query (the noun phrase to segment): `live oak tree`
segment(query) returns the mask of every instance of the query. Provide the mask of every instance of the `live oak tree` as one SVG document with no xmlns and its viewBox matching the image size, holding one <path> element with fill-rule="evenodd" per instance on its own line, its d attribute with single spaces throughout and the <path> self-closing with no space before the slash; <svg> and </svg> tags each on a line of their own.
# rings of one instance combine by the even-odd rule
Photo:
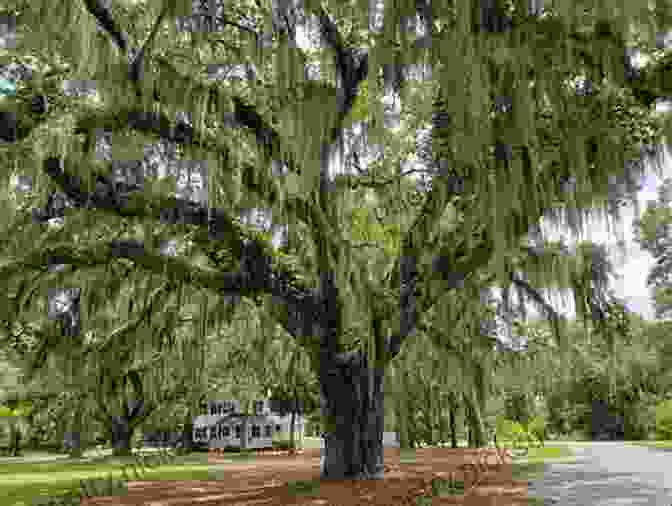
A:
<svg viewBox="0 0 672 506">
<path fill-rule="evenodd" d="M 511 374 L 527 387 L 527 393 L 541 393 L 547 406 L 549 428 L 557 434 L 590 428 L 587 424 L 592 399 L 601 399 L 624 419 L 624 436 L 627 440 L 645 438 L 652 428 L 654 404 L 663 398 L 667 389 L 665 377 L 669 377 L 669 369 L 665 369 L 664 339 L 660 339 L 656 332 L 659 322 L 648 322 L 625 308 L 622 301 L 612 301 L 608 321 L 609 333 L 597 333 L 593 325 L 585 325 L 579 321 L 571 322 L 567 330 L 572 346 L 570 360 L 559 360 L 557 348 L 551 340 L 552 330 L 543 322 L 524 326 L 528 340 L 524 352 L 517 353 L 518 363 Z"/>
<path fill-rule="evenodd" d="M 579 262 L 564 262 L 558 252 L 532 251 L 523 260 L 515 253 L 528 233 L 555 207 L 565 205 L 578 229 L 590 206 L 603 207 L 633 193 L 634 184 L 614 188 L 610 183 L 631 183 L 642 170 L 641 145 L 656 143 L 664 129 L 648 115 L 656 98 L 669 95 L 667 54 L 658 55 L 645 69 L 635 69 L 625 55 L 638 33 L 642 47 L 670 23 L 668 2 L 629 1 L 617 10 L 592 2 L 559 2 L 542 13 L 539 2 L 488 0 L 431 5 L 425 1 L 384 3 L 382 30 L 369 23 L 369 2 L 310 1 L 298 7 L 286 2 L 207 3 L 211 10 L 198 17 L 210 30 L 177 31 L 175 20 L 191 13 L 191 1 L 111 2 L 84 0 L 57 4 L 41 0 L 9 2 L 16 15 L 17 47 L 52 63 L 7 102 L 3 117 L 13 123 L 3 134 L 3 187 L 18 172 L 36 180 L 34 203 L 42 199 L 42 211 L 6 213 L 1 280 L 43 270 L 51 261 L 80 270 L 121 263 L 162 276 L 169 283 L 206 289 L 214 299 L 235 295 L 255 300 L 307 353 L 319 380 L 327 429 L 324 478 L 369 478 L 382 476 L 383 380 L 386 369 L 431 311 L 431 324 L 444 330 L 433 338 L 438 345 L 447 343 L 446 333 L 477 330 L 476 310 L 458 312 L 460 296 L 469 284 L 514 282 L 538 301 L 557 322 L 557 316 L 535 288 L 553 285 L 574 289 L 578 313 L 599 320 L 604 286 Z M 120 179 L 114 163 L 97 160 L 94 151 L 100 128 L 114 133 L 115 160 L 138 159 L 140 134 L 166 139 L 179 146 L 183 159 L 207 161 L 196 170 L 207 183 L 207 199 L 175 198 L 173 189 L 141 174 Z M 397 92 L 410 125 L 429 124 L 431 141 L 418 154 L 430 167 L 424 191 L 414 189 L 400 168 L 402 137 L 384 129 L 381 89 Z M 329 171 L 365 82 L 369 93 L 368 141 L 387 147 L 380 162 L 344 175 Z M 396 236 L 396 248 L 364 254 L 348 233 L 358 206 L 367 192 L 380 200 L 380 218 Z M 208 64 L 220 58 L 256 64 L 248 83 L 222 85 L 201 78 Z M 280 247 L 238 218 L 243 208 L 270 208 L 274 222 L 287 225 L 287 241 Z M 66 103 L 56 88 L 65 74 L 94 80 L 101 100 L 85 106 Z M 319 29 L 322 46 L 310 59 L 298 46 L 294 21 L 308 12 Z M 189 241 L 201 258 L 161 255 L 156 243 L 168 229 Z M 410 85 L 409 64 L 424 63 L 433 73 L 423 84 Z M 215 327 L 225 319 L 216 303 L 200 316 Z M 329 78 L 311 79 L 304 66 L 317 58 Z M 483 400 L 483 382 L 469 394 L 474 419 Z M 65 215 L 64 228 L 51 235 L 41 223 Z M 83 276 L 82 299 L 91 297 L 97 288 Z M 5 320 L 15 318 L 20 309 L 6 302 Z M 519 266 L 534 273 L 527 280 L 513 275 Z M 191 122 L 172 120 L 179 111 L 191 113 Z M 582 85 L 572 86 L 571 79 L 583 76 Z"/>
<path fill-rule="evenodd" d="M 64 432 L 68 429 L 66 422 L 72 412 L 71 407 L 64 411 L 59 411 L 55 406 L 59 399 L 68 395 L 63 389 L 63 385 L 55 385 L 53 380 L 47 381 L 42 377 L 27 381 L 26 372 L 25 353 L 11 345 L 3 348 L 2 357 L 2 377 L 0 381 L 0 403 L 6 408 L 12 407 L 6 420 L 13 422 L 17 420 L 15 409 L 20 406 L 28 409 L 18 418 L 19 424 L 13 423 L 8 426 L 13 430 L 20 426 L 20 437 L 9 439 L 14 443 L 18 440 L 23 447 L 29 447 L 34 449 L 56 432 Z M 52 413 L 47 412 L 47 407 L 52 407 Z M 16 447 L 11 450 L 18 452 L 20 448 Z M 76 450 L 73 455 L 77 455 Z"/>
<path fill-rule="evenodd" d="M 644 250 L 654 257 L 656 263 L 649 273 L 647 279 L 647 285 L 651 287 L 654 303 L 656 319 L 669 317 L 672 306 L 670 302 L 670 284 L 669 280 L 670 266 L 670 249 L 668 243 L 669 229 L 672 219 L 669 206 L 672 199 L 670 192 L 672 182 L 669 178 L 660 183 L 658 190 L 658 200 L 649 202 L 642 218 L 635 221 L 634 226 L 636 240 Z"/>
<path fill-rule="evenodd" d="M 194 304 L 181 301 L 179 293 L 176 300 L 167 293 L 167 285 L 150 279 L 146 284 L 135 282 L 129 275 L 116 277 L 115 282 L 129 282 L 135 291 L 123 290 L 118 294 L 118 300 L 106 300 L 106 296 L 118 290 L 100 279 L 101 272 L 89 271 L 87 275 L 89 284 L 97 285 L 98 302 L 90 298 L 90 304 L 82 308 L 82 319 L 87 322 L 87 331 L 71 335 L 66 332 L 64 346 L 48 348 L 54 332 L 60 334 L 59 329 L 49 322 L 47 317 L 31 314 L 30 323 L 15 321 L 8 340 L 14 344 L 31 339 L 39 343 L 31 353 L 22 353 L 24 360 L 24 374 L 29 378 L 38 377 L 60 386 L 64 391 L 76 393 L 75 403 L 71 407 L 73 414 L 73 426 L 67 429 L 75 449 L 80 447 L 85 416 L 98 420 L 106 428 L 115 454 L 129 454 L 132 434 L 152 413 L 163 405 L 180 399 L 200 384 L 194 373 L 202 373 L 202 367 L 182 368 L 183 364 L 194 360 L 197 365 L 205 344 L 199 338 L 198 325 L 193 325 L 185 332 L 185 323 L 194 322 Z M 49 283 L 48 278 L 35 281 L 28 290 L 23 285 L 23 303 L 29 305 L 32 301 L 29 293 L 36 290 L 40 283 Z M 167 318 L 152 321 L 149 315 L 153 306 L 160 303 Z M 148 293 L 149 305 L 134 307 L 134 299 L 144 290 Z M 89 310 L 98 303 L 96 313 Z M 171 314 L 179 317 L 171 320 Z"/>
</svg>

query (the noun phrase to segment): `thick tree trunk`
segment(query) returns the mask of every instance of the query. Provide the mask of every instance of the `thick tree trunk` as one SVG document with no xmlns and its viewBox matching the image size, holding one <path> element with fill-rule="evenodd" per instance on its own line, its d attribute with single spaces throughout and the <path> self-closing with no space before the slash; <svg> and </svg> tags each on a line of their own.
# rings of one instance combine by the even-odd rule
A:
<svg viewBox="0 0 672 506">
<path fill-rule="evenodd" d="M 383 385 L 384 371 L 379 369 L 373 370 L 371 382 L 364 354 L 357 352 L 341 355 L 346 357 L 336 363 L 321 364 L 320 376 L 323 414 L 326 424 L 324 459 L 322 479 L 381 479 L 384 473 L 383 460 L 384 400 L 383 393 Z"/>
<path fill-rule="evenodd" d="M 111 420 L 111 431 L 110 429 L 113 453 L 114 456 L 128 456 L 132 454 L 131 445 L 131 440 L 134 430 L 126 416 L 113 416 Z"/>
</svg>

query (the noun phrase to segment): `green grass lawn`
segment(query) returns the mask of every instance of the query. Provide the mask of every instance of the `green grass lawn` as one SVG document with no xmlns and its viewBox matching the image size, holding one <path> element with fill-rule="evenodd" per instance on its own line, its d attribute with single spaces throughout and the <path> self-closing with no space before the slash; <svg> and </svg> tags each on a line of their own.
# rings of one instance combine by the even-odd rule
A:
<svg viewBox="0 0 672 506">
<path fill-rule="evenodd" d="M 22 458 L 15 460 L 9 458 L 3 459 L 0 465 L 0 496 L 5 497 L 1 504 L 9 506 L 31 506 L 38 497 L 52 497 L 73 489 L 79 490 L 80 480 L 99 479 L 106 478 L 111 475 L 113 479 L 123 479 L 122 466 L 134 462 L 134 458 L 121 458 L 109 456 L 79 460 L 64 458 L 42 462 L 30 461 L 31 457 L 44 458 L 49 454 L 25 451 Z M 227 452 L 225 459 L 216 465 L 209 462 L 208 452 L 195 452 L 188 455 L 179 457 L 169 462 L 160 464 L 153 469 L 145 468 L 139 478 L 135 478 L 132 468 L 128 468 L 129 476 L 133 479 L 164 480 L 202 480 L 217 479 L 226 463 L 249 461 L 255 458 L 254 454 Z M 304 437 L 303 448 L 320 448 L 320 438 Z M 158 460 L 152 459 L 150 465 Z"/>
<path fill-rule="evenodd" d="M 70 462 L 66 463 L 56 462 L 43 464 L 21 463 L 2 466 L 0 477 L 0 495 L 7 499 L 3 504 L 18 506 L 30 506 L 37 497 L 50 497 L 75 488 L 79 490 L 80 481 L 111 476 L 115 479 L 123 479 L 121 459 L 107 462 L 85 463 Z M 177 461 L 158 465 L 153 469 L 143 468 L 138 479 L 164 480 L 205 480 L 215 478 L 214 474 L 220 466 L 216 466 L 207 462 L 207 455 L 193 454 L 185 457 L 180 457 Z M 136 476 L 130 467 L 128 472 L 131 479 Z M 237 456 L 229 460 L 232 462 L 241 458 Z"/>
<path fill-rule="evenodd" d="M 569 458 L 573 456 L 574 452 L 568 447 L 562 444 L 552 445 L 548 444 L 542 447 L 533 447 L 529 448 L 527 455 L 524 459 L 527 462 L 543 462 L 548 460 Z"/>
<path fill-rule="evenodd" d="M 0 494 L 8 500 L 2 504 L 30 506 L 38 496 L 52 497 L 69 490 L 79 489 L 80 480 L 89 480 L 93 478 L 107 479 L 110 474 L 115 479 L 123 479 L 118 466 L 113 469 L 106 469 L 100 468 L 89 470 L 62 470 L 61 472 L 17 474 L 10 479 L 6 477 L 0 479 Z M 159 470 L 151 470 L 142 474 L 141 479 L 158 480 L 206 480 L 215 478 L 216 466 L 208 465 L 190 465 L 186 464 L 174 466 L 165 465 Z"/>
<path fill-rule="evenodd" d="M 11 506 L 31 506 L 37 497 L 51 497 L 75 488 L 79 490 L 80 480 L 101 479 L 110 476 L 115 479 L 123 479 L 122 466 L 133 462 L 133 458 L 117 458 L 107 457 L 90 461 L 79 461 L 67 459 L 53 462 L 38 463 L 30 462 L 3 463 L 0 469 L 0 496 L 8 499 L 1 504 Z M 128 467 L 128 474 L 132 479 L 163 480 L 204 480 L 217 479 L 224 466 L 228 463 L 253 460 L 255 455 L 232 453 L 228 453 L 223 463 L 211 464 L 207 452 L 196 452 L 186 456 L 181 456 L 170 462 L 159 464 L 154 469 L 142 468 L 140 476 L 136 478 L 132 468 Z M 157 461 L 151 459 L 150 466 Z"/>
</svg>

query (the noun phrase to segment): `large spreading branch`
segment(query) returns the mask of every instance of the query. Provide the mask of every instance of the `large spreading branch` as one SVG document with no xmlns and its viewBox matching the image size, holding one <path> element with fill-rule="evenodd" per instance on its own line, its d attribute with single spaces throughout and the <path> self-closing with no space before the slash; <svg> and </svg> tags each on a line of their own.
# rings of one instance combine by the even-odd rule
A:
<svg viewBox="0 0 672 506">
<path fill-rule="evenodd" d="M 271 267 L 275 263 L 282 263 L 267 252 L 268 247 L 255 237 L 248 234 L 223 211 L 179 198 L 149 195 L 126 183 L 114 183 L 101 174 L 96 177 L 96 190 L 88 192 L 79 178 L 67 172 L 61 159 L 52 158 L 45 160 L 45 171 L 60 187 L 76 209 L 101 209 L 122 216 L 154 220 L 172 224 L 197 226 L 214 241 L 221 241 L 223 247 L 233 250 L 241 261 L 241 271 L 224 273 L 199 268 L 174 258 L 150 251 L 140 241 L 115 241 L 83 253 L 74 247 L 60 246 L 56 251 L 46 251 L 4 267 L 11 268 L 52 265 L 48 262 L 75 265 L 100 265 L 118 258 L 129 258 L 137 265 L 155 273 L 165 275 L 174 280 L 198 285 L 222 294 L 235 294 L 247 296 L 259 293 L 267 293 L 288 305 L 292 312 L 303 312 L 302 305 L 318 297 L 313 290 L 302 285 L 293 275 L 289 267 Z M 314 318 L 313 304 L 308 304 L 310 314 L 305 314 L 302 319 Z M 286 330 L 296 332 L 298 327 Z"/>
<path fill-rule="evenodd" d="M 120 216 L 159 220 L 165 223 L 197 225 L 199 229 L 190 239 L 205 248 L 225 247 L 236 258 L 242 257 L 244 240 L 248 234 L 222 210 L 208 207 L 182 199 L 158 195 L 149 195 L 135 186 L 112 181 L 107 175 L 93 173 L 92 178 L 95 182 L 95 191 L 88 192 L 81 180 L 64 169 L 64 160 L 51 158 L 44 162 L 44 170 L 59 186 L 75 207 L 107 210 Z M 163 113 L 144 113 L 127 107 L 110 115 L 93 115 L 78 119 L 75 129 L 75 133 L 88 133 L 102 126 L 114 129 L 125 126 L 182 144 L 198 144 L 219 152 L 224 158 L 228 158 L 228 147 L 204 137 L 196 128 L 191 135 L 177 135 L 169 119 Z M 284 301 L 287 305 L 283 326 L 292 335 L 296 336 L 312 327 L 306 323 L 315 319 L 314 306 L 310 301 L 316 296 L 311 290 L 302 287 L 302 295 L 295 300 L 291 298 Z M 243 170 L 243 182 L 250 190 L 261 194 L 271 201 L 279 198 L 278 192 L 273 185 L 260 184 L 251 174 L 258 168 L 253 165 L 244 165 Z M 320 218 L 315 213 L 315 208 L 303 199 L 291 197 L 286 199 L 286 209 L 304 222 L 315 223 Z M 35 213 L 36 220 L 43 222 L 62 215 L 39 211 Z M 286 272 L 276 274 L 276 280 L 284 279 L 289 284 L 300 284 Z M 257 113 L 247 110 L 242 117 L 249 119 Z M 256 242 L 255 238 L 247 237 L 249 241 Z M 262 250 L 269 248 L 258 244 Z"/>
<path fill-rule="evenodd" d="M 196 266 L 177 258 L 165 255 L 146 247 L 141 240 L 115 240 L 107 243 L 98 243 L 87 245 L 78 245 L 62 244 L 44 247 L 41 251 L 34 251 L 21 258 L 11 260 L 0 266 L 0 279 L 9 279 L 14 275 L 30 270 L 40 271 L 53 264 L 67 264 L 82 268 L 106 265 L 118 259 L 127 259 L 149 272 L 166 277 L 170 283 L 186 283 L 200 287 L 222 295 L 232 294 L 250 296 L 260 293 L 269 293 L 278 302 L 288 304 L 292 310 L 308 305 L 313 309 L 317 306 L 314 293 L 294 286 L 295 281 L 282 272 L 274 271 L 257 248 L 254 242 L 250 242 L 245 245 L 241 269 L 234 272 L 221 272 Z M 314 313 L 306 316 L 315 317 Z"/>
</svg>

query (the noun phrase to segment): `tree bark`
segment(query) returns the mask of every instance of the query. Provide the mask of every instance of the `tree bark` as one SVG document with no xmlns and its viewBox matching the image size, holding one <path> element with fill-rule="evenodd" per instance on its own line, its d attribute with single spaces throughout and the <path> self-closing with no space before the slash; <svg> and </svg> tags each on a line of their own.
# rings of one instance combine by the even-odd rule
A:
<svg viewBox="0 0 672 506">
<path fill-rule="evenodd" d="M 322 479 L 381 479 L 384 473 L 383 458 L 384 404 L 383 388 L 384 370 L 378 367 L 371 372 L 371 379 L 366 364 L 366 355 L 360 352 L 351 352 L 339 356 L 328 364 L 322 363 L 320 374 L 323 413 L 326 424 L 324 463 L 322 474 Z"/>
</svg>

